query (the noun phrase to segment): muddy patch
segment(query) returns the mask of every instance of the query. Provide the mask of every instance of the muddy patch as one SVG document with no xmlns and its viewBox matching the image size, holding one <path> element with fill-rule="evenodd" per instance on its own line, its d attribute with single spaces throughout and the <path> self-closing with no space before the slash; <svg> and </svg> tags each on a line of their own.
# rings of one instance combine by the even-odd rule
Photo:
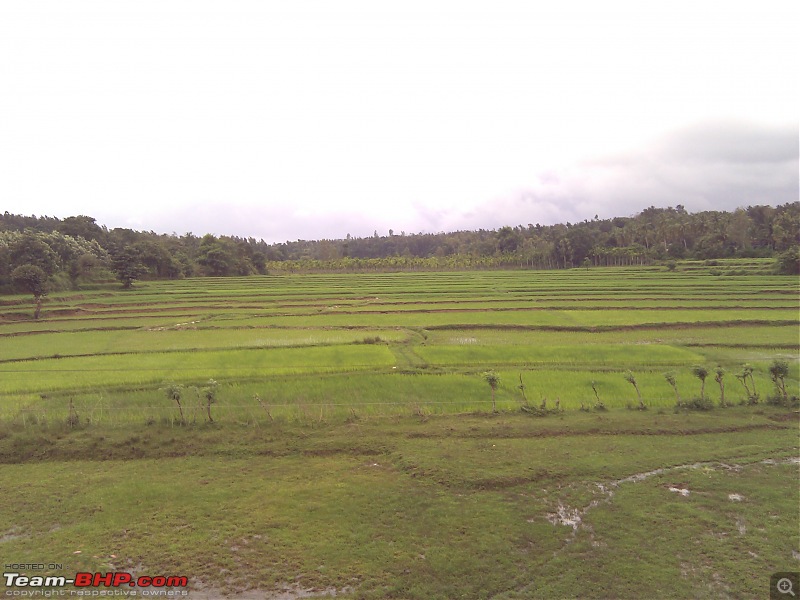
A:
<svg viewBox="0 0 800 600">
<path fill-rule="evenodd" d="M 556 513 L 548 513 L 547 520 L 554 525 L 563 525 L 572 527 L 576 531 L 582 522 L 582 516 L 580 510 L 567 508 L 563 504 L 559 504 Z"/>
<path fill-rule="evenodd" d="M 736 522 L 737 529 L 740 535 L 745 535 L 745 534 L 747 530 L 745 523 L 743 519 L 737 517 Z"/>
<path fill-rule="evenodd" d="M 566 506 L 559 502 L 556 512 L 547 513 L 546 518 L 552 525 L 564 525 L 572 527 L 574 536 L 578 529 L 583 526 L 583 519 L 590 510 L 602 504 L 610 502 L 613 497 L 615 488 L 623 484 L 641 482 L 653 476 L 665 474 L 669 472 L 690 469 L 719 469 L 734 472 L 740 472 L 744 467 L 740 464 L 714 463 L 697 463 L 661 468 L 635 474 L 619 479 L 604 483 L 598 483 L 594 484 L 601 493 L 603 497 L 592 501 L 584 508 L 573 508 Z M 754 464 L 776 465 L 800 464 L 800 457 L 791 457 L 778 459 L 766 459 Z M 667 490 L 688 498 L 692 492 L 683 484 L 672 484 L 665 486 Z M 744 496 L 737 494 L 729 494 L 728 499 L 735 502 L 744 500 Z M 740 535 L 744 535 L 746 528 L 744 522 L 736 522 Z"/>
<path fill-rule="evenodd" d="M 24 539 L 30 537 L 29 535 L 25 533 L 18 527 L 15 527 L 0 535 L 0 543 L 4 543 L 20 539 Z"/>
</svg>

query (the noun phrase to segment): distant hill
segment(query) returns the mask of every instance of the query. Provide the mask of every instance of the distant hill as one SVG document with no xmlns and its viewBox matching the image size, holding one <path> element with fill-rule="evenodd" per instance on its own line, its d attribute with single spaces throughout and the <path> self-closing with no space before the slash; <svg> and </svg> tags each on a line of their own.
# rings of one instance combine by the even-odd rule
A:
<svg viewBox="0 0 800 600">
<path fill-rule="evenodd" d="M 222 236 L 169 235 L 121 228 L 109 229 L 88 216 L 53 217 L 0 214 L 0 286 L 10 287 L 15 269 L 23 265 L 38 265 L 50 280 L 52 288 L 75 286 L 86 281 L 114 275 L 127 286 L 137 279 L 264 274 L 271 271 L 403 270 L 421 268 L 458 269 L 483 268 L 529 268 L 544 269 L 653 263 L 686 258 L 713 259 L 732 257 L 770 257 L 800 245 L 800 201 L 775 207 L 760 204 L 735 210 L 689 213 L 681 206 L 662 208 L 650 207 L 635 216 L 548 225 L 532 224 L 501 227 L 495 230 L 460 231 L 436 233 L 400 234 L 331 240 L 299 241 L 273 244 L 250 237 Z"/>
</svg>

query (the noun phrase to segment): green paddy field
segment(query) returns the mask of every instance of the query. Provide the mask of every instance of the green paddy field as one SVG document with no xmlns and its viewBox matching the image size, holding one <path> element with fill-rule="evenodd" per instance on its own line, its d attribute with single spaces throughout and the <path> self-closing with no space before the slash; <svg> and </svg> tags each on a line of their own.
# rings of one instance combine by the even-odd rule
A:
<svg viewBox="0 0 800 600">
<path fill-rule="evenodd" d="M 53 294 L 46 299 L 41 320 L 33 321 L 30 297 L 0 296 L 0 555 L 8 560 L 64 564 L 64 570 L 119 570 L 188 576 L 193 597 L 294 598 L 329 595 L 359 598 L 766 598 L 772 572 L 800 570 L 800 491 L 797 407 L 768 403 L 775 391 L 768 369 L 775 359 L 789 362 L 788 392 L 798 396 L 799 311 L 797 278 L 770 275 L 768 261 L 719 262 L 718 266 L 682 262 L 674 272 L 660 267 L 519 271 L 318 274 L 144 282 L 127 291 L 112 287 Z M 674 373 L 682 399 L 700 396 L 700 381 L 691 375 L 694 364 L 709 369 L 704 391 L 714 408 L 704 411 L 680 409 L 663 373 Z M 736 375 L 749 363 L 760 400 L 752 402 Z M 501 377 L 495 396 L 482 375 L 489 370 Z M 716 367 L 723 367 L 726 407 L 721 407 Z M 646 411 L 624 375 L 634 373 Z M 180 390 L 181 407 L 165 393 L 168 386 Z M 216 381 L 213 404 L 207 404 L 208 380 Z"/>
<path fill-rule="evenodd" d="M 755 368 L 755 384 L 763 398 L 773 391 L 767 368 L 775 357 L 791 361 L 791 386 L 797 392 L 798 288 L 795 278 L 765 275 L 753 267 L 751 275 L 716 276 L 698 269 L 679 271 L 629 268 L 543 272 L 388 273 L 347 275 L 290 275 L 142 283 L 127 292 L 110 289 L 60 294 L 50 297 L 40 321 L 30 321 L 27 297 L 4 297 L 0 309 L 0 420 L 5 422 L 65 420 L 70 401 L 81 418 L 97 425 L 171 420 L 178 412 L 162 390 L 168 382 L 201 389 L 210 378 L 220 384 L 213 412 L 222 420 L 253 423 L 268 417 L 261 404 L 269 404 L 271 417 L 306 418 L 310 411 L 324 416 L 373 415 L 483 411 L 492 409 L 490 391 L 480 374 L 494 369 L 502 379 L 495 399 L 498 410 L 514 410 L 527 401 L 538 406 L 546 399 L 569 411 L 595 402 L 592 381 L 607 408 L 622 408 L 639 399 L 622 374 L 633 371 L 648 407 L 671 408 L 676 398 L 662 373 L 673 370 L 684 396 L 699 395 L 699 383 L 690 372 L 694 364 L 727 369 L 727 399 L 736 404 L 748 396 L 735 375 L 746 362 Z M 708 394 L 719 395 L 716 383 L 709 381 Z"/>
</svg>

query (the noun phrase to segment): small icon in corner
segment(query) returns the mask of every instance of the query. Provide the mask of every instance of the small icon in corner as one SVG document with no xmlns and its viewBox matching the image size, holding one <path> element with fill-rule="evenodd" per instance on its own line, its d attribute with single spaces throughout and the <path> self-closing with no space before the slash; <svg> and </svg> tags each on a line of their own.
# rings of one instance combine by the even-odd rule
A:
<svg viewBox="0 0 800 600">
<path fill-rule="evenodd" d="M 783 594 L 790 594 L 791 596 L 795 596 L 793 589 L 793 584 L 791 580 L 787 578 L 782 578 L 777 581 L 776 587 L 779 592 Z"/>
<path fill-rule="evenodd" d="M 787 600 L 787 598 L 797 598 L 797 593 L 800 592 L 800 573 L 796 572 L 780 572 L 772 575 L 770 581 L 770 600 Z"/>
</svg>

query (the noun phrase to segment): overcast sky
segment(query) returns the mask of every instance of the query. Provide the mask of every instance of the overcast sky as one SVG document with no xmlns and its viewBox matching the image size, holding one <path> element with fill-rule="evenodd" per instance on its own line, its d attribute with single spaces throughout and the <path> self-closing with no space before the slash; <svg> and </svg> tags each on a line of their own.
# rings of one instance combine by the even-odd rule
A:
<svg viewBox="0 0 800 600">
<path fill-rule="evenodd" d="M 798 121 L 800 117 L 800 1 L 586 1 L 286 0 L 282 2 L 209 0 L 1 0 L 0 5 L 0 211 L 63 217 L 87 213 L 110 227 L 248 236 L 276 241 L 384 234 L 495 228 L 507 224 L 549 223 L 633 214 L 647 207 L 682 204 L 691 212 L 798 200 Z"/>
</svg>

